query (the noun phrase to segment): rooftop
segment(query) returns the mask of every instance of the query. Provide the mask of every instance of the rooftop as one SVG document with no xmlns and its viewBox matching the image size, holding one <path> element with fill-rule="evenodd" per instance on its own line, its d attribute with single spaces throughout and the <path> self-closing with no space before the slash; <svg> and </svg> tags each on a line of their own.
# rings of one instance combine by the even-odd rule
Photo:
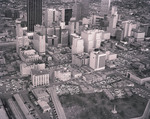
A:
<svg viewBox="0 0 150 119">
<path fill-rule="evenodd" d="M 49 97 L 49 94 L 42 88 L 35 88 L 37 89 L 33 89 L 32 91 L 36 98 L 37 97 L 38 98 Z"/>
<path fill-rule="evenodd" d="M 40 75 L 49 74 L 49 71 L 47 70 L 40 70 L 32 69 L 31 71 L 33 75 Z"/>
</svg>

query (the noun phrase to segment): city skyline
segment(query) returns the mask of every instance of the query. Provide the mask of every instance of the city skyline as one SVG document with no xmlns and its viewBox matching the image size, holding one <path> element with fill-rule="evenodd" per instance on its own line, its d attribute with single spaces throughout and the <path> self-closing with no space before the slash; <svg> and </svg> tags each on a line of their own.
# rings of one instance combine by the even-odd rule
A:
<svg viewBox="0 0 150 119">
<path fill-rule="evenodd" d="M 150 119 L 150 45 L 150 2 L 146 0 L 63 0 L 6 0 L 0 0 L 0 86 L 0 119 Z"/>
</svg>

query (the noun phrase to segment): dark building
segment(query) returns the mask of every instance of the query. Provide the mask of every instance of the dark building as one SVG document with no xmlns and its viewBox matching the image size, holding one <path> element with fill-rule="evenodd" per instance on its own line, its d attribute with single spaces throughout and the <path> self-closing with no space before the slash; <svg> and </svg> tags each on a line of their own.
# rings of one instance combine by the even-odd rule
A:
<svg viewBox="0 0 150 119">
<path fill-rule="evenodd" d="M 70 20 L 72 16 L 72 9 L 65 9 L 65 24 L 68 25 Z"/>
<path fill-rule="evenodd" d="M 32 31 L 30 32 L 34 31 L 34 25 L 38 24 L 41 25 L 42 23 L 42 0 L 27 0 L 27 23 L 28 31 Z"/>
</svg>

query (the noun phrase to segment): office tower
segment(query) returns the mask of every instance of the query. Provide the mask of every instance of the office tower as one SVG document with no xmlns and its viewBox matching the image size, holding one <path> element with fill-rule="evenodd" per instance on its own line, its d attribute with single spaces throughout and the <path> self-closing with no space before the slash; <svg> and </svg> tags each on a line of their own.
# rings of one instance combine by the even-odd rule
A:
<svg viewBox="0 0 150 119">
<path fill-rule="evenodd" d="M 136 22 L 132 20 L 127 20 L 129 21 L 124 21 L 122 22 L 122 26 L 124 30 L 124 37 L 132 36 L 132 30 L 137 28 L 137 23 Z"/>
<path fill-rule="evenodd" d="M 116 28 L 117 23 L 118 19 L 118 16 L 117 7 L 113 6 L 111 11 L 111 15 L 109 19 L 109 27 L 113 29 Z"/>
<path fill-rule="evenodd" d="M 87 17 L 89 14 L 89 4 L 90 0 L 81 0 L 82 10 L 82 18 L 85 17 Z"/>
<path fill-rule="evenodd" d="M 32 40 L 35 50 L 41 55 L 45 54 L 46 46 L 45 39 L 45 35 L 43 35 L 39 32 L 35 32 L 33 36 L 33 42 Z"/>
<path fill-rule="evenodd" d="M 107 28 L 107 32 L 108 30 L 111 34 L 111 36 L 115 36 L 116 34 L 115 35 L 116 31 L 116 28 L 118 20 L 118 18 L 117 7 L 113 6 L 112 5 L 111 15 L 109 17 L 109 27 Z"/>
<path fill-rule="evenodd" d="M 54 35 L 50 36 L 47 37 L 48 43 L 49 46 L 53 46 L 57 47 L 58 45 L 58 37 Z"/>
<path fill-rule="evenodd" d="M 90 53 L 90 67 L 95 70 L 101 70 L 105 69 L 105 66 L 106 54 L 99 51 L 95 51 L 97 50 L 93 51 Z"/>
<path fill-rule="evenodd" d="M 84 42 L 82 38 L 80 37 L 76 38 L 73 38 L 72 49 L 72 54 L 77 54 L 85 52 L 84 51 Z"/>
<path fill-rule="evenodd" d="M 108 15 L 110 8 L 111 0 L 101 0 L 100 13 L 101 16 Z"/>
<path fill-rule="evenodd" d="M 55 25 L 53 24 L 58 24 L 58 23 L 60 19 L 60 15 L 59 11 L 58 11 L 55 9 L 51 9 L 47 8 L 45 14 L 45 19 L 44 17 L 45 21 L 44 19 L 45 23 L 45 26 L 48 27 Z"/>
<path fill-rule="evenodd" d="M 68 46 L 68 38 L 69 34 L 67 29 L 62 29 L 61 32 L 61 45 L 64 46 Z"/>
<path fill-rule="evenodd" d="M 42 0 L 27 0 L 27 24 L 28 30 L 29 32 L 33 32 L 34 30 L 34 25 L 39 24 L 41 25 L 42 23 Z"/>
<path fill-rule="evenodd" d="M 65 22 L 65 25 L 68 25 L 70 20 L 72 16 L 72 9 L 66 8 L 68 9 L 63 8 L 65 9 L 62 9 L 62 21 Z"/>
<path fill-rule="evenodd" d="M 83 31 L 81 34 L 82 39 L 83 37 L 84 43 L 84 51 L 87 53 L 91 52 L 92 50 L 96 48 L 100 48 L 101 42 L 103 38 L 103 34 L 105 34 L 103 32 L 105 31 L 98 30 L 94 29 L 96 30 L 91 30 Z"/>
<path fill-rule="evenodd" d="M 75 4 L 73 6 L 73 11 L 72 16 L 76 18 L 77 21 L 82 19 L 82 7 L 81 3 L 75 2 Z"/>
<path fill-rule="evenodd" d="M 33 86 L 36 87 L 42 85 L 49 85 L 49 77 L 50 79 L 49 75 L 49 71 L 47 70 L 40 70 L 32 69 L 31 72 L 31 78 Z"/>
<path fill-rule="evenodd" d="M 69 34 L 77 33 L 76 32 L 76 18 L 74 18 L 72 17 L 69 22 Z"/>
</svg>

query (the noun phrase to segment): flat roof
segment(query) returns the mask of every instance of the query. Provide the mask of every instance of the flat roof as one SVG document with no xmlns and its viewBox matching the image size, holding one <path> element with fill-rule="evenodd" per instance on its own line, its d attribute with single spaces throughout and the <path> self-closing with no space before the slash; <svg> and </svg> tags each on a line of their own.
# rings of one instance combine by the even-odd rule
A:
<svg viewBox="0 0 150 119">
<path fill-rule="evenodd" d="M 26 118 L 27 119 L 34 119 L 32 115 L 30 115 L 29 111 L 25 105 L 19 94 L 15 94 L 14 97 L 17 102 L 17 103 L 22 111 Z"/>
<path fill-rule="evenodd" d="M 35 88 L 37 89 L 33 89 L 32 91 L 34 95 L 38 98 L 47 97 L 49 97 L 49 94 L 42 88 Z"/>
<path fill-rule="evenodd" d="M 49 74 L 49 71 L 47 70 L 40 70 L 32 69 L 31 71 L 33 75 L 40 75 Z"/>
</svg>

